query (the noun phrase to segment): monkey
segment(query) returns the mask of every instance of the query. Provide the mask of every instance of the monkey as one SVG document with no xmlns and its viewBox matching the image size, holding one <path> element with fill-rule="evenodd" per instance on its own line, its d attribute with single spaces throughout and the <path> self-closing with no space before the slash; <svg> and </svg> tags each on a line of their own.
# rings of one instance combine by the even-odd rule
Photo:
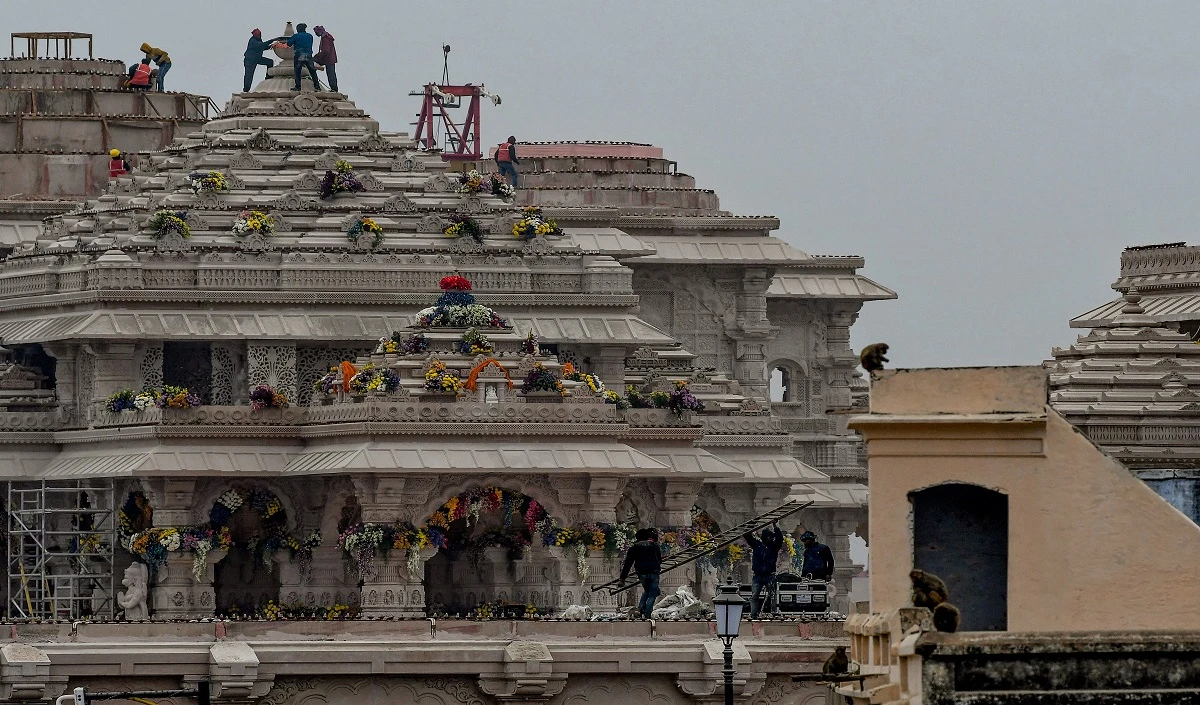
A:
<svg viewBox="0 0 1200 705">
<path fill-rule="evenodd" d="M 884 363 L 889 361 L 886 355 L 889 350 L 889 345 L 882 343 L 876 343 L 867 346 L 860 352 L 860 364 L 862 368 L 874 377 L 874 373 L 884 369 Z"/>
<path fill-rule="evenodd" d="M 912 602 L 915 607 L 924 607 L 932 610 L 939 604 L 948 601 L 948 589 L 943 581 L 936 576 L 919 569 L 913 569 L 910 573 L 910 578 L 912 582 Z"/>
<path fill-rule="evenodd" d="M 912 602 L 915 607 L 923 607 L 932 610 L 934 627 L 937 631 L 952 633 L 958 629 L 961 619 L 960 610 L 948 602 L 948 589 L 943 581 L 936 576 L 919 569 L 915 569 L 910 572 L 910 578 L 912 582 Z"/>
<path fill-rule="evenodd" d="M 961 615 L 960 610 L 953 605 L 947 602 L 943 602 L 935 607 L 933 611 L 933 623 L 936 630 L 940 632 L 951 633 L 956 632 L 960 625 Z"/>
<path fill-rule="evenodd" d="M 849 660 L 844 646 L 837 646 L 835 650 L 824 663 L 822 670 L 822 674 L 843 674 L 848 672 L 849 668 Z"/>
</svg>

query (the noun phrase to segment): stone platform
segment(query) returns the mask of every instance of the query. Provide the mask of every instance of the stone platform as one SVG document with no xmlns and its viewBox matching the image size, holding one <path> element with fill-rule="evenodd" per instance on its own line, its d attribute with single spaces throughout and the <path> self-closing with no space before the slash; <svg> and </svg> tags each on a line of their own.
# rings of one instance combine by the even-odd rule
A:
<svg viewBox="0 0 1200 705">
<path fill-rule="evenodd" d="M 721 643 L 713 636 L 715 624 L 701 621 L 658 622 L 480 621 L 418 619 L 406 620 L 92 623 L 8 624 L 8 637 L 0 647 L 2 698 L 46 699 L 82 686 L 93 690 L 189 687 L 201 679 L 212 679 L 215 700 L 279 704 L 332 702 L 453 704 L 532 703 L 721 703 Z M 823 704 L 826 691 L 822 685 L 792 683 L 791 675 L 818 672 L 833 647 L 846 644 L 840 622 L 747 622 L 735 646 L 737 703 Z"/>
</svg>

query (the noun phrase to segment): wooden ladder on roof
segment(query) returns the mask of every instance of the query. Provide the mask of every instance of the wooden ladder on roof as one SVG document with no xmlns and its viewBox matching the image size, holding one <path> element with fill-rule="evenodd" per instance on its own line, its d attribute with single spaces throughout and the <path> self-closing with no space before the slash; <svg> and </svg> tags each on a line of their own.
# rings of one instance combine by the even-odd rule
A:
<svg viewBox="0 0 1200 705">
<path fill-rule="evenodd" d="M 663 560 L 661 566 L 661 573 L 665 573 L 693 562 L 738 540 L 748 533 L 752 533 L 781 520 L 813 504 L 812 501 L 795 500 L 782 505 L 768 512 L 723 531 L 703 544 L 688 548 L 678 553 L 672 554 Z M 637 576 L 629 576 L 623 581 L 619 578 L 592 588 L 592 592 L 607 590 L 611 596 L 640 585 Z"/>
</svg>

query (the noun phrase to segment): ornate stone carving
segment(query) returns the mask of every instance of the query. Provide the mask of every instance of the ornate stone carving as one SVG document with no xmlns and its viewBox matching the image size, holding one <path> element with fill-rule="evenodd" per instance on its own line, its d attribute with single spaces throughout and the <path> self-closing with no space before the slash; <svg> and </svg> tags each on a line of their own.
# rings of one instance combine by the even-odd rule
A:
<svg viewBox="0 0 1200 705">
<path fill-rule="evenodd" d="M 525 242 L 522 248 L 522 253 L 528 255 L 532 255 L 540 257 L 550 252 L 552 248 L 548 242 L 544 237 L 535 237 Z"/>
<path fill-rule="evenodd" d="M 213 192 L 202 192 L 193 196 L 193 207 L 210 210 L 223 210 L 229 207 L 221 197 L 221 196 Z"/>
<path fill-rule="evenodd" d="M 294 345 L 250 345 L 248 349 L 248 378 L 249 386 L 269 385 L 277 391 L 287 396 L 289 400 L 298 398 L 296 370 L 296 349 Z"/>
<path fill-rule="evenodd" d="M 282 149 L 282 145 L 272 137 L 270 135 L 265 128 L 260 128 L 247 139 L 245 144 L 248 148 L 258 150 L 278 150 Z"/>
<path fill-rule="evenodd" d="M 464 236 L 460 236 L 451 240 L 450 247 L 450 251 L 455 254 L 466 255 L 476 254 L 483 251 L 483 245 L 473 238 Z"/>
<path fill-rule="evenodd" d="M 332 150 L 327 150 L 320 155 L 314 162 L 314 170 L 321 171 L 334 170 L 338 161 L 343 158 Z"/>
<path fill-rule="evenodd" d="M 491 705 L 472 678 L 455 677 L 403 678 L 374 676 L 361 678 L 332 677 L 328 678 L 305 678 L 285 677 L 277 678 L 274 687 L 260 702 L 264 705 L 339 705 L 346 702 L 353 702 L 365 705 L 383 705 L 387 703 L 420 703 L 424 705 Z"/>
<path fill-rule="evenodd" d="M 367 134 L 365 138 L 359 142 L 358 147 L 359 151 L 366 152 L 395 151 L 396 147 L 391 142 L 381 136 L 378 131 L 374 131 Z"/>
<path fill-rule="evenodd" d="M 163 346 L 161 342 L 150 342 L 144 346 L 139 364 L 139 372 L 141 379 L 141 388 L 159 389 L 163 384 Z"/>
<path fill-rule="evenodd" d="M 446 174 L 440 173 L 427 180 L 425 187 L 426 192 L 439 193 L 452 193 L 455 189 L 454 185 Z"/>
<path fill-rule="evenodd" d="M 247 149 L 242 149 L 233 155 L 230 160 L 230 169 L 262 169 L 263 165 L 262 161 Z"/>
<path fill-rule="evenodd" d="M 476 195 L 471 195 L 466 197 L 456 210 L 457 213 L 472 214 L 472 215 L 486 213 L 490 210 L 480 197 Z"/>
<path fill-rule="evenodd" d="M 314 115 L 321 113 L 322 101 L 316 95 L 309 93 L 300 93 L 291 100 L 290 103 L 295 112 L 302 115 Z"/>
<path fill-rule="evenodd" d="M 149 618 L 149 610 L 147 605 L 149 577 L 147 567 L 144 563 L 134 562 L 125 571 L 121 584 L 127 589 L 119 593 L 117 597 L 118 604 L 124 611 L 125 620 L 143 620 Z"/>
<path fill-rule="evenodd" d="M 370 171 L 361 173 L 358 177 L 359 181 L 368 192 L 379 192 L 384 190 L 384 184 Z"/>
<path fill-rule="evenodd" d="M 381 211 L 389 213 L 410 213 L 416 211 L 416 205 L 407 194 L 400 194 L 389 197 L 382 205 Z"/>
<path fill-rule="evenodd" d="M 306 172 L 297 178 L 293 185 L 294 188 L 304 190 L 320 190 L 322 179 L 313 172 Z"/>
<path fill-rule="evenodd" d="M 155 250 L 161 253 L 181 253 L 190 251 L 191 247 L 188 240 L 177 232 L 171 231 L 155 241 Z"/>
<path fill-rule="evenodd" d="M 274 209 L 289 211 L 297 211 L 303 209 L 304 203 L 300 194 L 294 191 L 289 191 L 277 198 L 272 205 Z"/>
<path fill-rule="evenodd" d="M 408 172 L 421 172 L 426 170 L 425 165 L 418 158 L 417 153 L 411 152 L 407 152 L 396 156 L 391 165 L 391 171 Z"/>
<path fill-rule="evenodd" d="M 274 219 L 276 232 L 279 233 L 293 232 L 292 223 L 289 219 L 278 213 L 274 212 L 270 212 L 269 215 Z"/>
<path fill-rule="evenodd" d="M 439 216 L 433 214 L 429 214 L 422 217 L 417 223 L 416 230 L 419 233 L 442 233 L 445 228 L 443 221 Z"/>
<path fill-rule="evenodd" d="M 187 224 L 192 231 L 201 231 L 209 229 L 209 224 L 207 220 L 194 211 L 189 211 L 185 220 Z"/>
</svg>

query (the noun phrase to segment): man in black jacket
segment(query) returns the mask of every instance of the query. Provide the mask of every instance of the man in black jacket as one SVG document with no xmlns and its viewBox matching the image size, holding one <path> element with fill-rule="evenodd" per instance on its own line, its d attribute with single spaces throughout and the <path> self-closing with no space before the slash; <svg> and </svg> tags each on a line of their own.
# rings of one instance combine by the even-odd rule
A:
<svg viewBox="0 0 1200 705">
<path fill-rule="evenodd" d="M 753 577 L 752 582 L 751 619 L 757 618 L 765 601 L 769 601 L 774 593 L 776 566 L 779 552 L 784 544 L 784 534 L 776 524 L 762 531 L 761 540 L 749 532 L 743 537 L 752 549 L 752 563 Z M 767 594 L 764 600 L 759 600 L 765 590 Z"/>
<path fill-rule="evenodd" d="M 804 547 L 801 577 L 827 582 L 831 580 L 834 570 L 834 564 L 831 552 L 827 546 L 816 541 L 816 535 L 810 531 L 806 531 L 799 537 Z"/>
<path fill-rule="evenodd" d="M 649 619 L 655 602 L 659 594 L 659 581 L 661 569 L 661 550 L 658 543 L 658 534 L 656 529 L 639 529 L 635 536 L 637 542 L 628 549 L 620 579 L 623 583 L 630 571 L 631 567 L 635 568 L 643 590 L 643 594 L 639 606 L 639 610 L 645 618 Z"/>
<path fill-rule="evenodd" d="M 255 71 L 259 65 L 265 65 L 268 69 L 274 66 L 273 60 L 264 57 L 263 53 L 276 42 L 283 41 L 285 37 L 279 37 L 264 41 L 261 35 L 261 29 L 253 29 L 244 54 L 245 77 L 244 82 L 244 92 L 249 92 L 252 86 Z"/>
</svg>

